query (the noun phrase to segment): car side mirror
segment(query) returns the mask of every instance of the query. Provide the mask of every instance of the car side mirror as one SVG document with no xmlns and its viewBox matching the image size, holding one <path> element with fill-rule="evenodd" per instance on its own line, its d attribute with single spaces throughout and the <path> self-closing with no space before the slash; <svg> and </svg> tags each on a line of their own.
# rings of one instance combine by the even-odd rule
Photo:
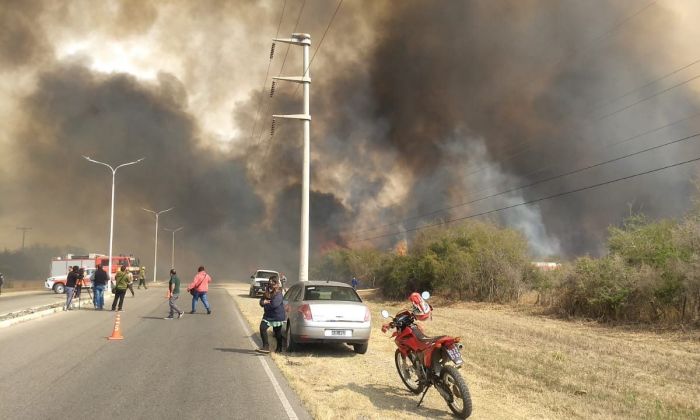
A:
<svg viewBox="0 0 700 420">
<path fill-rule="evenodd" d="M 382 317 L 386 319 L 387 318 L 389 318 L 389 312 L 386 310 L 382 310 L 381 313 Z"/>
<path fill-rule="evenodd" d="M 430 297 L 431 296 L 429 292 L 427 291 L 423 291 L 421 295 L 424 300 L 428 300 Z"/>
<path fill-rule="evenodd" d="M 255 276 L 253 275 L 250 276 L 251 279 L 255 279 Z"/>
</svg>

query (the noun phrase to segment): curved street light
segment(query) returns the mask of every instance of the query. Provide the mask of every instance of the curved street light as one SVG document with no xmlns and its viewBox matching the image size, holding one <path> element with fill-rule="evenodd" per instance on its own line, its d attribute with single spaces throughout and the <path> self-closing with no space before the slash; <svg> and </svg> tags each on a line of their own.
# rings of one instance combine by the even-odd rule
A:
<svg viewBox="0 0 700 420">
<path fill-rule="evenodd" d="M 155 245 L 154 256 L 153 277 L 153 282 L 156 282 L 157 271 L 157 259 L 158 231 L 159 215 L 166 212 L 170 211 L 174 209 L 174 206 L 165 210 L 157 211 L 152 210 L 144 208 L 141 209 L 155 215 L 156 224 L 155 229 Z"/>
<path fill-rule="evenodd" d="M 114 210 L 115 188 L 115 179 L 117 170 L 123 167 L 136 164 L 144 160 L 146 158 L 141 158 L 135 161 L 124 163 L 115 167 L 103 162 L 95 160 L 87 156 L 83 155 L 83 158 L 90 162 L 102 165 L 110 169 L 112 173 L 111 207 L 110 224 L 109 254 L 109 275 L 111 280 L 112 272 L 112 267 L 113 263 L 112 259 L 113 241 Z M 111 282 L 108 282 L 107 289 L 108 293 L 111 289 Z"/>
</svg>

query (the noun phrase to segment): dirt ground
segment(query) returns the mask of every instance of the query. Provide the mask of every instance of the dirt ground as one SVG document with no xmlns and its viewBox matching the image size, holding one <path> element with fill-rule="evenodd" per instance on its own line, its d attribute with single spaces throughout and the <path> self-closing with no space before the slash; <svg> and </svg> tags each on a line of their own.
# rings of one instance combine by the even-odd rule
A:
<svg viewBox="0 0 700 420">
<path fill-rule="evenodd" d="M 505 306 L 466 304 L 443 306 L 436 302 L 432 321 L 423 323 L 427 332 L 433 335 L 443 333 L 462 337 L 464 365 L 460 371 L 467 381 L 472 395 L 474 419 L 575 419 L 700 418 L 700 340 L 697 332 L 637 332 L 601 326 L 594 323 L 571 322 L 536 316 Z M 397 374 L 393 360 L 395 346 L 388 334 L 381 333 L 381 308 L 394 314 L 403 306 L 403 302 L 383 302 L 364 293 L 372 314 L 373 332 L 366 355 L 357 355 L 347 346 L 306 345 L 297 353 L 271 354 L 272 358 L 316 419 L 383 419 L 452 418 L 449 408 L 436 391 L 431 389 L 421 407 L 415 408 L 419 398 L 406 390 Z M 231 285 L 230 291 L 253 330 L 257 330 L 262 313 L 257 300 L 247 297 L 247 284 Z"/>
</svg>

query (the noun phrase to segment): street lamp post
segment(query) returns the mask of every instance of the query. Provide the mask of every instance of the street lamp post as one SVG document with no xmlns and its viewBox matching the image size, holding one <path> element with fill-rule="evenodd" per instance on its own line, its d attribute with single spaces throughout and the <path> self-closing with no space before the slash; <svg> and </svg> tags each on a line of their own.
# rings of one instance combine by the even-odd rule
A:
<svg viewBox="0 0 700 420">
<path fill-rule="evenodd" d="M 112 174 L 111 205 L 110 222 L 109 256 L 109 262 L 108 260 L 109 270 L 108 272 L 111 280 L 112 266 L 113 237 L 114 215 L 115 184 L 115 179 L 117 170 L 122 167 L 137 164 L 146 158 L 141 158 L 135 161 L 124 163 L 114 167 L 106 163 L 98 161 L 83 155 L 83 158 L 91 162 L 105 166 L 111 170 Z M 111 282 L 108 282 L 107 288 L 108 292 L 111 290 Z"/>
<path fill-rule="evenodd" d="M 174 255 L 175 255 L 174 251 L 175 247 L 175 233 L 183 229 L 185 227 L 179 227 L 175 229 L 164 228 L 164 230 L 171 232 L 172 232 L 172 236 L 171 257 L 171 269 L 175 268 L 174 262 L 175 260 Z"/>
<path fill-rule="evenodd" d="M 158 231 L 159 215 L 166 212 L 170 211 L 174 209 L 174 207 L 165 210 L 157 211 L 151 210 L 144 208 L 141 209 L 154 214 L 156 219 L 155 232 L 155 243 L 154 256 L 153 277 L 153 282 L 156 282 L 157 272 L 157 261 L 158 235 Z"/>
</svg>

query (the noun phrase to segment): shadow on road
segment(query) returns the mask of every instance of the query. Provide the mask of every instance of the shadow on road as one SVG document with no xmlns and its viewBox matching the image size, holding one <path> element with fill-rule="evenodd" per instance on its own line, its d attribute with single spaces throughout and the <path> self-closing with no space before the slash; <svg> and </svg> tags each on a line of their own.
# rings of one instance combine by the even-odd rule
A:
<svg viewBox="0 0 700 420">
<path fill-rule="evenodd" d="M 444 417 L 449 414 L 449 409 L 446 405 L 447 412 L 422 406 L 416 407 L 420 397 L 410 393 L 402 387 L 400 380 L 396 387 L 373 384 L 360 385 L 353 383 L 341 385 L 329 390 L 330 393 L 341 390 L 349 389 L 360 394 L 367 396 L 375 407 L 385 410 L 405 410 L 415 412 L 416 417 L 433 418 L 437 418 Z"/>
<path fill-rule="evenodd" d="M 145 316 L 141 317 L 143 319 L 148 319 L 159 320 L 163 320 L 164 317 L 160 316 L 162 317 Z"/>
<path fill-rule="evenodd" d="M 261 356 L 262 354 L 257 352 L 252 349 L 246 349 L 226 348 L 216 348 L 214 349 L 223 352 L 227 352 L 243 354 L 257 355 Z"/>
</svg>

